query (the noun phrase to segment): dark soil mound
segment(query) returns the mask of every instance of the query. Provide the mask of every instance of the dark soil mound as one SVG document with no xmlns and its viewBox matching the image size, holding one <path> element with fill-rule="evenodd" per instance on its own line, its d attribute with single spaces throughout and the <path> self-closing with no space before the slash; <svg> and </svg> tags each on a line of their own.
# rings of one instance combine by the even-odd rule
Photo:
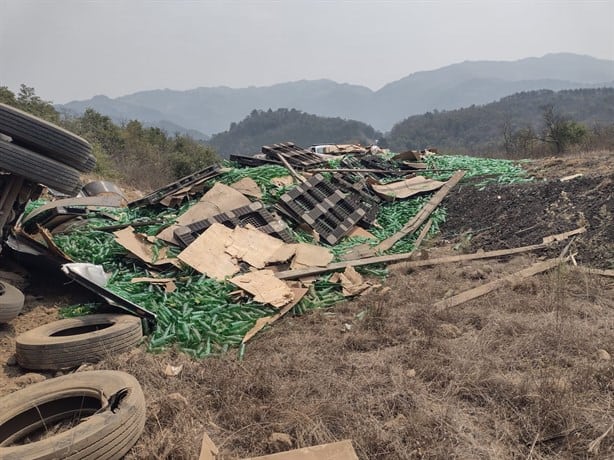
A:
<svg viewBox="0 0 614 460">
<path fill-rule="evenodd" d="M 485 250 L 500 249 L 540 243 L 544 236 L 571 230 L 586 225 L 587 232 L 576 239 L 574 250 L 578 253 L 576 260 L 589 265 L 602 268 L 614 268 L 614 174 L 594 177 L 582 177 L 567 181 L 551 180 L 511 185 L 500 185 L 490 186 L 482 190 L 469 185 L 460 186 L 453 189 L 444 202 L 448 215 L 442 230 L 444 238 L 468 241 L 469 249 L 474 250 L 481 248 Z"/>
</svg>

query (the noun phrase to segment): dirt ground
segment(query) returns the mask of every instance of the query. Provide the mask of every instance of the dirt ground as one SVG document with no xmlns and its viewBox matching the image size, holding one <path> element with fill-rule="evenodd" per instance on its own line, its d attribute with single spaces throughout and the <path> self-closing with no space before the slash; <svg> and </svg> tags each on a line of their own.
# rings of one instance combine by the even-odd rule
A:
<svg viewBox="0 0 614 460">
<path fill-rule="evenodd" d="M 243 361 L 233 352 L 221 357 L 198 361 L 172 351 L 157 356 L 144 352 L 144 346 L 122 356 L 110 356 L 90 368 L 123 370 L 136 376 L 145 391 L 148 413 L 145 432 L 127 459 L 196 459 L 204 430 L 222 450 L 222 458 L 235 459 L 350 438 L 360 459 L 510 459 L 614 458 L 614 368 L 610 354 L 614 353 L 614 279 L 585 272 L 568 265 L 504 287 L 485 296 L 438 313 L 431 308 L 434 302 L 524 268 L 550 252 L 541 252 L 511 258 L 452 264 L 409 271 L 402 263 L 392 267 L 382 289 L 357 299 L 298 317 L 288 317 L 261 333 L 248 346 Z M 612 223 L 614 153 L 600 152 L 579 158 L 547 159 L 525 165 L 533 174 L 548 180 L 528 184 L 490 187 L 481 191 L 462 186 L 445 201 L 449 216 L 439 239 L 427 242 L 431 256 L 481 249 L 503 248 L 538 242 L 547 235 L 586 224 L 588 233 L 577 238 L 570 248 L 581 265 L 614 269 Z M 87 299 L 88 294 L 71 285 L 28 272 L 27 302 L 23 313 L 9 325 L 0 325 L 0 396 L 55 374 L 28 373 L 13 363 L 15 335 L 58 318 L 58 308 Z M 180 375 L 171 378 L 163 374 L 166 364 L 184 365 Z M 562 183 L 558 178 L 581 171 L 585 176 Z M 563 247 L 559 244 L 551 252 L 556 255 Z"/>
</svg>

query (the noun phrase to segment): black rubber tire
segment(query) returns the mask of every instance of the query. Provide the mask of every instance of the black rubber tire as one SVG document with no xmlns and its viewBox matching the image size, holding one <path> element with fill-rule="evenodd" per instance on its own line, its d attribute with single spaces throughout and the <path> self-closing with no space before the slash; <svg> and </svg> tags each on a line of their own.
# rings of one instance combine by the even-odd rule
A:
<svg viewBox="0 0 614 460">
<path fill-rule="evenodd" d="M 0 140 L 0 168 L 16 175 L 22 176 L 30 181 L 40 183 L 60 192 L 71 194 L 76 190 L 80 182 L 79 173 L 75 169 L 56 161 L 11 143 L 5 142 Z"/>
<path fill-rule="evenodd" d="M 146 414 L 144 395 L 139 383 L 132 375 L 119 371 L 96 370 L 71 374 L 34 384 L 0 399 L 0 457 L 4 460 L 40 460 L 63 459 L 70 460 L 121 459 L 137 441 L 144 429 Z M 38 441 L 17 445 L 11 444 L 62 419 L 68 419 L 79 415 L 88 417 L 73 427 Z M 117 404 L 113 404 L 113 395 L 123 394 Z"/>
<path fill-rule="evenodd" d="M 116 314 L 97 314 L 87 316 L 64 319 L 47 324 L 23 333 L 16 338 L 16 358 L 19 365 L 27 369 L 38 370 L 60 370 L 76 367 L 82 364 L 95 362 L 109 355 L 113 355 L 133 349 L 142 339 L 143 335 L 140 318 L 130 315 Z"/>
<path fill-rule="evenodd" d="M 24 295 L 20 290 L 5 282 L 0 282 L 0 323 L 7 323 L 19 315 L 24 305 Z"/>
<path fill-rule="evenodd" d="M 82 170 L 81 171 L 85 172 L 89 172 L 93 171 L 96 165 L 96 159 L 93 155 L 89 155 L 86 161 Z"/>
<path fill-rule="evenodd" d="M 14 143 L 66 164 L 78 170 L 86 172 L 83 168 L 88 168 L 86 164 L 91 154 L 91 145 L 84 139 L 58 126 L 13 107 L 0 103 L 0 132 L 11 137 Z"/>
</svg>

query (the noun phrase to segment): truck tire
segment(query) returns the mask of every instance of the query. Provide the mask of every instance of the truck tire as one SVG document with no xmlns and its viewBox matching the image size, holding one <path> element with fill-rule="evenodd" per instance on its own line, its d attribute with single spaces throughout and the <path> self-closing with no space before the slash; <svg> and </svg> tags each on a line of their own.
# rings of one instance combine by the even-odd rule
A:
<svg viewBox="0 0 614 460">
<path fill-rule="evenodd" d="M 5 142 L 0 140 L 0 169 L 23 177 L 32 182 L 40 183 L 60 192 L 71 194 L 76 190 L 79 183 L 79 172 L 72 168 L 59 162 L 43 156 L 11 143 Z"/>
<path fill-rule="evenodd" d="M 119 371 L 96 370 L 71 374 L 34 384 L 0 399 L 0 458 L 7 460 L 40 460 L 63 459 L 71 460 L 120 459 L 129 451 L 139 438 L 144 428 L 146 412 L 143 392 L 137 380 L 129 374 Z M 24 438 L 31 438 L 61 421 L 78 423 L 70 428 L 37 441 L 23 443 Z M 20 445 L 13 445 L 18 441 L 22 441 Z"/>
<path fill-rule="evenodd" d="M 0 323 L 7 323 L 19 315 L 24 305 L 24 296 L 22 292 L 13 286 L 5 282 L 0 282 Z"/>
<path fill-rule="evenodd" d="M 68 165 L 82 172 L 90 172 L 91 165 L 87 163 L 91 153 L 91 145 L 84 139 L 58 126 L 13 107 L 0 103 L 0 133 L 10 136 L 15 144 L 19 145 Z"/>
<path fill-rule="evenodd" d="M 97 160 L 96 159 L 94 155 L 89 155 L 85 162 L 84 167 L 79 171 L 86 172 L 90 172 L 94 170 L 96 165 Z"/>
<path fill-rule="evenodd" d="M 36 328 L 20 334 L 16 339 L 16 358 L 19 365 L 26 369 L 39 370 L 60 370 L 76 367 L 85 363 L 96 362 L 108 355 L 113 355 L 133 349 L 143 338 L 140 318 L 131 315 L 115 314 L 97 314 L 87 316 L 63 319 Z"/>
</svg>

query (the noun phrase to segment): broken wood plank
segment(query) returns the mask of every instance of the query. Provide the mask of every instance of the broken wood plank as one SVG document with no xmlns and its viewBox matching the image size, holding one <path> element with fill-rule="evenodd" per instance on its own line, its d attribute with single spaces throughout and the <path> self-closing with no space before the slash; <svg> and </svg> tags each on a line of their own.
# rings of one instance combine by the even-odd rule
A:
<svg viewBox="0 0 614 460">
<path fill-rule="evenodd" d="M 499 279 L 489 282 L 475 288 L 464 291 L 457 295 L 439 301 L 432 305 L 437 312 L 438 311 L 457 306 L 486 294 L 502 287 L 510 283 L 516 283 L 522 280 L 551 269 L 565 262 L 569 258 L 561 258 L 557 258 L 535 263 L 528 267 Z"/>
<path fill-rule="evenodd" d="M 573 236 L 587 232 L 586 231 L 586 227 L 582 227 L 566 232 L 549 236 L 543 238 L 542 243 L 547 244 L 557 241 L 561 241 Z"/>
<path fill-rule="evenodd" d="M 397 242 L 401 239 L 415 232 L 429 217 L 453 187 L 461 180 L 466 171 L 459 170 L 438 190 L 418 213 L 397 232 L 374 247 L 371 247 L 367 244 L 357 246 L 343 257 L 345 259 L 371 257 L 379 252 L 388 250 Z"/>
<path fill-rule="evenodd" d="M 309 276 L 343 269 L 348 266 L 359 266 L 379 263 L 398 262 L 405 261 L 411 257 L 415 252 L 411 252 L 405 253 L 365 258 L 333 263 L 323 267 L 317 267 L 300 270 L 290 270 L 278 272 L 276 275 L 281 279 L 295 279 L 305 276 Z M 553 243 L 543 243 L 539 244 L 507 249 L 452 256 L 434 259 L 418 260 L 403 263 L 403 268 L 416 268 L 426 266 L 465 261 L 500 257 L 533 251 L 546 248 Z M 571 232 L 549 236 L 544 238 L 544 240 L 555 242 L 562 241 L 564 235 Z"/>
<path fill-rule="evenodd" d="M 608 277 L 614 277 L 614 270 L 608 269 L 599 269 L 591 267 L 583 266 L 576 266 L 575 269 L 580 271 L 584 273 L 591 274 Z"/>
<path fill-rule="evenodd" d="M 457 171 L 433 196 L 414 218 L 409 221 L 402 229 L 373 248 L 374 252 L 389 250 L 394 244 L 404 237 L 416 231 L 428 218 L 454 186 L 462 179 L 465 174 L 465 171 Z"/>
<path fill-rule="evenodd" d="M 385 169 L 363 168 L 316 168 L 312 169 L 308 169 L 308 172 L 313 173 L 320 173 L 324 172 L 339 173 L 345 172 L 350 173 L 390 173 L 394 174 L 399 173 L 409 173 L 412 171 L 406 171 L 391 169 Z"/>
<path fill-rule="evenodd" d="M 406 253 L 371 257 L 347 261 L 333 263 L 323 267 L 317 267 L 298 270 L 290 270 L 278 272 L 276 276 L 281 279 L 295 279 L 305 276 L 315 275 L 332 271 L 343 269 L 349 266 L 360 266 L 381 263 L 399 262 L 405 261 L 415 254 L 413 251 Z M 454 256 L 450 256 L 441 258 L 411 261 L 403 264 L 403 268 L 416 268 L 426 266 L 480 259 L 493 258 L 522 253 L 545 248 L 547 244 L 538 244 L 534 245 L 509 249 Z"/>
<path fill-rule="evenodd" d="M 293 177 L 297 179 L 298 181 L 303 183 L 307 181 L 303 176 L 298 173 L 297 172 L 289 163 L 281 153 L 277 152 L 276 151 L 276 156 L 280 159 L 283 164 Z"/>
</svg>

